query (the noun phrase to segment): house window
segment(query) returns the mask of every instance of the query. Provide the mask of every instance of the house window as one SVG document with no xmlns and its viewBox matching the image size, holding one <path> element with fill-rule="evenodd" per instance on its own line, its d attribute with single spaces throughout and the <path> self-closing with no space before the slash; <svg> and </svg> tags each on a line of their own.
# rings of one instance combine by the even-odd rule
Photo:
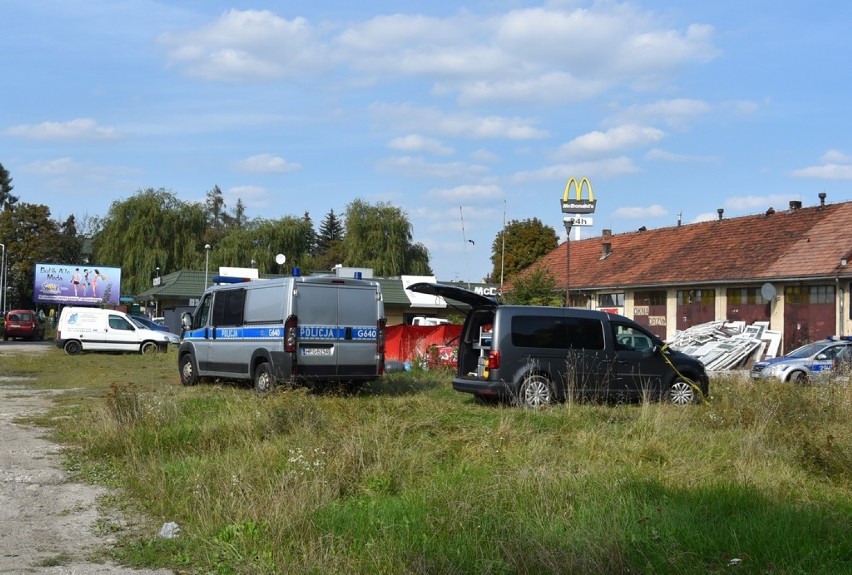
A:
<svg viewBox="0 0 852 575">
<path fill-rule="evenodd" d="M 677 304 L 680 305 L 698 304 L 705 305 L 713 305 L 715 301 L 715 289 L 703 290 L 697 289 L 699 290 L 679 290 L 677 293 Z"/>
<path fill-rule="evenodd" d="M 624 293 L 608 293 L 604 294 L 598 294 L 598 308 L 624 307 L 625 298 Z"/>
</svg>

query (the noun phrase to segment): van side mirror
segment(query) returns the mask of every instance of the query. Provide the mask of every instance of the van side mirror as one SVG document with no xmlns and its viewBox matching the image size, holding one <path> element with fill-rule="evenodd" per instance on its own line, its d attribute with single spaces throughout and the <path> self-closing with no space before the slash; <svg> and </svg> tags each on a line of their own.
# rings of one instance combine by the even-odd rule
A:
<svg viewBox="0 0 852 575">
<path fill-rule="evenodd" d="M 192 317 L 191 313 L 187 312 L 184 312 L 181 317 L 181 321 L 182 325 L 185 329 L 189 329 L 191 327 L 192 323 Z"/>
</svg>

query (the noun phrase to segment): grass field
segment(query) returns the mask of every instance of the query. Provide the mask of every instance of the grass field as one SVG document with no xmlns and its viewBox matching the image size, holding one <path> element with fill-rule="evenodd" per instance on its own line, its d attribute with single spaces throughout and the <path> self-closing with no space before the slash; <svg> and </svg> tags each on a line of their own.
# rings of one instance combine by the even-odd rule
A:
<svg viewBox="0 0 852 575">
<path fill-rule="evenodd" d="M 35 375 L 39 387 L 68 388 L 55 411 L 38 422 L 52 427 L 56 438 L 69 446 L 68 465 L 80 479 L 119 488 L 121 496 L 107 501 L 142 519 L 124 534 L 116 551 L 119 561 L 138 566 L 168 566 L 182 573 L 410 573 L 414 574 L 519 573 L 707 573 L 835 574 L 852 572 L 852 388 L 848 383 L 794 387 L 788 384 L 754 384 L 739 377 L 712 378 L 708 403 L 685 408 L 649 403 L 633 405 L 566 404 L 535 411 L 479 403 L 452 390 L 448 371 L 395 373 L 354 393 L 290 389 L 259 397 L 248 388 L 219 382 L 186 389 L 179 384 L 175 352 L 153 356 L 89 355 L 70 357 L 52 349 L 42 356 L 0 356 L 2 372 Z M 179 538 L 157 538 L 159 527 L 170 520 L 181 526 Z"/>
</svg>

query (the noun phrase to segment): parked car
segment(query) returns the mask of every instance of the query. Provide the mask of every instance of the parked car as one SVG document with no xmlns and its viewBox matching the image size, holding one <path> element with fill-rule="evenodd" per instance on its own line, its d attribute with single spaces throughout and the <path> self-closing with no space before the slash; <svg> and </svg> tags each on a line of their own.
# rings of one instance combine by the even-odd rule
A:
<svg viewBox="0 0 852 575">
<path fill-rule="evenodd" d="M 833 361 L 832 371 L 833 373 L 846 378 L 852 376 L 852 345 L 842 348 L 835 357 Z"/>
<path fill-rule="evenodd" d="M 169 347 L 168 333 L 145 328 L 121 311 L 96 308 L 67 306 L 62 309 L 57 326 L 55 345 L 70 355 L 93 351 L 151 353 L 159 351 L 167 351 Z"/>
<path fill-rule="evenodd" d="M 32 310 L 10 310 L 6 313 L 4 325 L 4 340 L 18 338 L 32 340 L 44 340 L 45 328 L 37 313 Z"/>
<path fill-rule="evenodd" d="M 130 315 L 131 320 L 140 327 L 145 329 L 149 329 L 153 331 L 163 332 L 166 336 L 170 343 L 175 345 L 180 344 L 181 338 L 179 335 L 171 333 L 169 328 L 143 316 L 134 315 Z"/>
<path fill-rule="evenodd" d="M 668 348 L 660 339 L 629 318 L 596 310 L 559 307 L 500 305 L 492 299 L 463 288 L 446 284 L 416 283 L 407 287 L 410 291 L 453 299 L 469 305 L 471 309 L 465 320 L 458 345 L 456 374 L 452 381 L 454 390 L 486 399 L 507 399 L 520 406 L 537 407 L 574 397 L 592 397 L 600 399 L 638 399 L 644 397 L 681 405 L 699 402 L 708 394 L 709 381 L 703 364 L 695 358 Z"/>
<path fill-rule="evenodd" d="M 755 363 L 750 372 L 750 376 L 752 380 L 769 379 L 779 380 L 783 382 L 804 383 L 821 372 L 826 372 L 832 369 L 835 357 L 846 348 L 852 346 L 852 336 L 834 337 L 807 344 L 796 349 L 784 356 L 765 360 Z"/>
</svg>

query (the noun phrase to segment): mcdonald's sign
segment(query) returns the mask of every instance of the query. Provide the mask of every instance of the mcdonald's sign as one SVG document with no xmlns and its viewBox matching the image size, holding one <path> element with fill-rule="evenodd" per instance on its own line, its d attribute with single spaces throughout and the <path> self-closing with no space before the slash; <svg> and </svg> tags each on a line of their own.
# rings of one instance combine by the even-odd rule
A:
<svg viewBox="0 0 852 575">
<path fill-rule="evenodd" d="M 588 178 L 583 178 L 578 181 L 575 177 L 571 177 L 566 184 L 561 202 L 562 212 L 572 214 L 587 214 L 594 213 L 596 205 L 592 186 Z M 584 187 L 588 187 L 588 200 L 581 199 Z M 575 191 L 575 199 L 570 198 L 572 186 Z"/>
</svg>

